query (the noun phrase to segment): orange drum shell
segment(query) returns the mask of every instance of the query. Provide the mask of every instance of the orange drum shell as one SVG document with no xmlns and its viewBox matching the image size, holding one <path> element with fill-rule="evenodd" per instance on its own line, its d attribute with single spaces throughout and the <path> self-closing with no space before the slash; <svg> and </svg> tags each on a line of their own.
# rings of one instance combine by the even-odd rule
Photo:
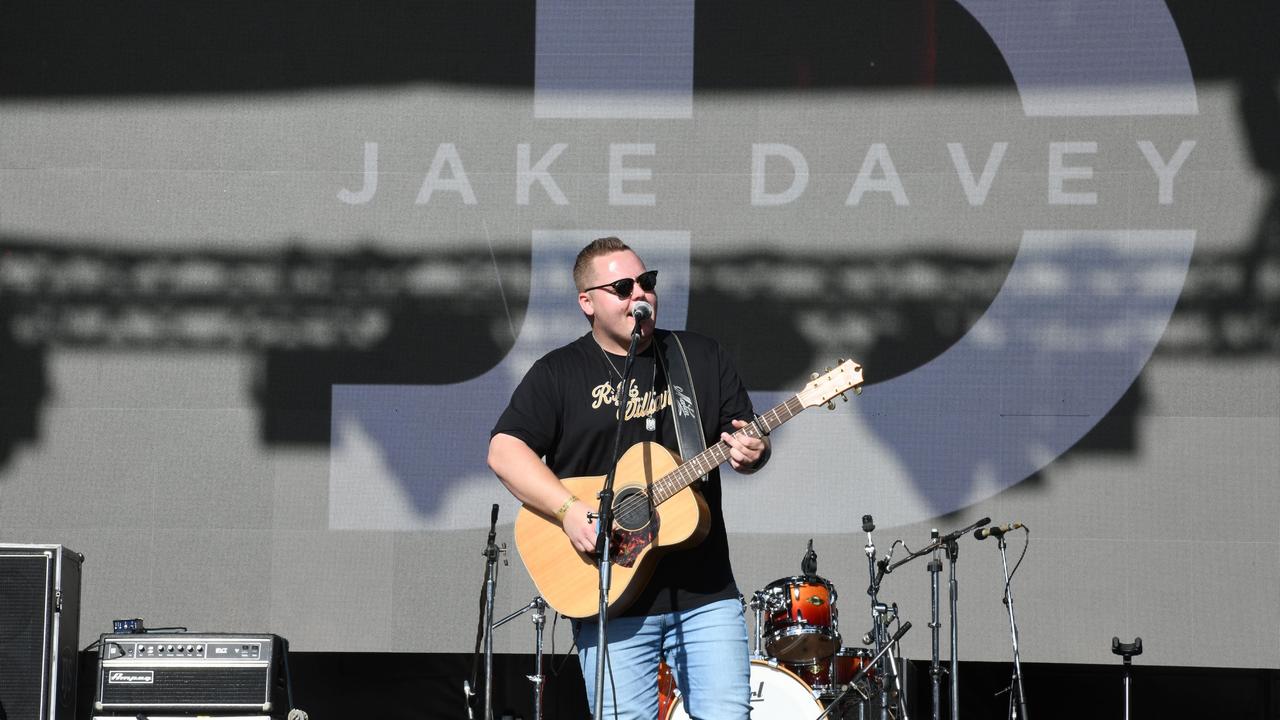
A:
<svg viewBox="0 0 1280 720">
<path fill-rule="evenodd" d="M 844 647 L 834 657 L 836 682 L 833 686 L 830 680 L 833 657 L 829 656 L 802 663 L 786 663 L 786 667 L 821 695 L 828 696 L 837 694 L 846 687 L 873 655 L 869 650 L 859 647 Z M 875 674 L 874 668 L 867 674 L 873 678 Z"/>
<path fill-rule="evenodd" d="M 775 628 L 785 627 L 795 623 L 799 623 L 819 627 L 832 627 L 832 594 L 829 587 L 815 583 L 788 583 L 784 588 L 786 592 L 786 599 L 783 607 L 774 610 L 768 617 L 769 625 Z"/>
<path fill-rule="evenodd" d="M 830 657 L 841 645 L 836 623 L 837 612 L 835 608 L 836 594 L 833 585 L 819 576 L 796 576 L 778 580 L 767 586 L 764 592 L 769 604 L 766 611 L 763 636 L 768 654 L 785 662 L 802 663 L 821 657 Z"/>
</svg>

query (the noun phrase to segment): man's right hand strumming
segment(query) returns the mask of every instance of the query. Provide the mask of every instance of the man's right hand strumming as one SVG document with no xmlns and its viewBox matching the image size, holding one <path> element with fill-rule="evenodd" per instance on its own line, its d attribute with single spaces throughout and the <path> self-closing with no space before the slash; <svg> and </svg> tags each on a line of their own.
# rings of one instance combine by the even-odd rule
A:
<svg viewBox="0 0 1280 720">
<path fill-rule="evenodd" d="M 595 551 L 597 540 L 597 526 L 595 522 L 589 519 L 587 515 L 592 508 L 586 503 L 578 499 L 568 508 L 561 523 L 564 530 L 574 548 L 585 553 L 591 553 Z"/>
</svg>

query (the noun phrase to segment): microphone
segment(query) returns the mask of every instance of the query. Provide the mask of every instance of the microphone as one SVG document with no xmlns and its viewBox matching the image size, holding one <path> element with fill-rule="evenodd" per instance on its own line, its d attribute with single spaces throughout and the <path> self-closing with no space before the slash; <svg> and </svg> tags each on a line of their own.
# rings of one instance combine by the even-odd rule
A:
<svg viewBox="0 0 1280 720">
<path fill-rule="evenodd" d="M 633 303 L 631 313 L 638 325 L 651 319 L 654 314 L 654 309 L 652 305 L 646 301 L 641 300 Z"/>
<path fill-rule="evenodd" d="M 491 525 L 487 541 L 487 547 L 493 547 L 496 537 L 496 525 L 499 509 L 499 505 L 496 503 L 492 505 L 491 516 Z"/>
<path fill-rule="evenodd" d="M 809 538 L 808 545 L 808 549 L 802 560 L 801 565 L 802 574 L 808 576 L 817 574 L 817 555 L 813 548 L 813 540 Z"/>
<path fill-rule="evenodd" d="M 1000 537 L 1013 530 L 1025 527 L 1021 522 L 1015 522 L 1002 526 L 997 526 L 975 530 L 974 535 L 976 539 L 981 540 L 991 536 Z"/>
</svg>

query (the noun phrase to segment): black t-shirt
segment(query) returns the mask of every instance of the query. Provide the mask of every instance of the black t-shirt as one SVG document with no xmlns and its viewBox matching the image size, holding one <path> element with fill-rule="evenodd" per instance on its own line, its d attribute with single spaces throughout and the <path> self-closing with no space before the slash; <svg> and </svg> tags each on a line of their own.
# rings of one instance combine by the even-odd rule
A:
<svg viewBox="0 0 1280 720">
<path fill-rule="evenodd" d="M 606 354 L 589 333 L 537 360 L 523 379 L 490 434 L 506 433 L 521 440 L 542 457 L 558 478 L 607 475 L 612 462 L 613 439 L 616 431 L 617 393 L 625 357 Z M 722 510 L 719 470 L 710 473 L 700 489 L 710 509 L 711 523 L 707 538 L 693 547 L 667 552 L 660 557 L 652 578 L 622 615 L 633 616 L 688 609 L 739 595 L 732 574 Z M 732 432 L 731 420 L 754 418 L 751 402 L 734 366 L 715 340 L 685 331 L 678 333 L 688 359 L 707 446 L 719 441 L 720 431 Z M 667 379 L 654 357 L 654 343 L 636 358 L 624 407 L 627 419 L 623 424 L 621 452 L 641 441 L 654 441 L 679 453 Z M 655 419 L 653 431 L 646 429 L 646 417 Z"/>
</svg>

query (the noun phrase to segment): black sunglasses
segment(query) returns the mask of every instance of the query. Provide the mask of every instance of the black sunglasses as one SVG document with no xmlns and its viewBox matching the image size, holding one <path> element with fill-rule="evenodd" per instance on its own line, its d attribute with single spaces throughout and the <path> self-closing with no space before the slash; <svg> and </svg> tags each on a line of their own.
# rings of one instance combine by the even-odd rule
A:
<svg viewBox="0 0 1280 720">
<path fill-rule="evenodd" d="M 652 292 L 656 285 L 657 270 L 649 270 L 634 278 L 624 278 L 593 287 L 585 288 L 582 292 L 607 288 L 620 297 L 629 297 L 637 283 L 644 292 Z"/>
</svg>

